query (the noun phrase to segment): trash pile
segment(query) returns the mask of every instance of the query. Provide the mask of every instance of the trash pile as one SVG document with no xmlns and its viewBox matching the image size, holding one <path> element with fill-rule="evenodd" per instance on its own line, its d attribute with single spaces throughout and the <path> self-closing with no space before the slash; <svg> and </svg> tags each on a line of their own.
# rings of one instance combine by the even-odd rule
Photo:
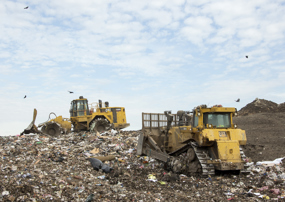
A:
<svg viewBox="0 0 285 202">
<path fill-rule="evenodd" d="M 163 163 L 145 156 L 137 156 L 136 152 L 137 140 L 142 131 L 121 131 L 111 130 L 100 134 L 87 132 L 71 133 L 57 137 L 53 137 L 45 135 L 32 135 L 9 137 L 0 137 L 0 152 L 1 156 L 0 165 L 0 201 L 98 201 L 185 201 L 198 200 L 215 201 L 238 200 L 252 200 L 256 201 L 264 199 L 278 200 L 285 198 L 285 163 L 280 159 L 275 162 L 264 163 L 260 162 L 249 164 L 250 174 L 246 175 L 237 175 L 227 174 L 204 177 L 179 175 L 163 169 Z"/>
</svg>

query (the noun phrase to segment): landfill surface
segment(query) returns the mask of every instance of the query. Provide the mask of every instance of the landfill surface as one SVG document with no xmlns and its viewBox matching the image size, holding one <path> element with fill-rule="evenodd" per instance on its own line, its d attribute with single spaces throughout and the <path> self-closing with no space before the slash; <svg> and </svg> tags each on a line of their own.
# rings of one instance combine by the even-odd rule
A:
<svg viewBox="0 0 285 202">
<path fill-rule="evenodd" d="M 161 201 L 261 201 L 268 200 L 285 201 L 285 160 L 284 149 L 280 149 L 285 140 L 283 129 L 285 118 L 282 112 L 261 112 L 250 109 L 250 113 L 234 118 L 240 128 L 246 129 L 248 144 L 244 149 L 245 154 L 253 160 L 247 163 L 249 167 L 246 174 L 235 175 L 231 173 L 222 173 L 208 177 L 179 175 L 165 170 L 162 163 L 154 159 L 144 156 L 138 156 L 136 152 L 137 140 L 142 131 L 120 131 L 112 130 L 101 133 L 79 132 L 74 132 L 56 137 L 35 134 L 22 136 L 0 137 L 0 152 L 1 156 L 0 165 L 0 201 L 84 201 L 88 202 L 95 201 Z"/>
</svg>

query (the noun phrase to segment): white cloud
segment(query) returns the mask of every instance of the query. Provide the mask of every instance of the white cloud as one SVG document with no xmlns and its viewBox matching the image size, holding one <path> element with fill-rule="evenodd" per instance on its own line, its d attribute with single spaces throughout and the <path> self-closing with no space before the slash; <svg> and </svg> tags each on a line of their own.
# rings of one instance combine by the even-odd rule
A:
<svg viewBox="0 0 285 202">
<path fill-rule="evenodd" d="M 29 124 L 33 108 L 39 108 L 38 121 L 45 121 L 50 111 L 69 117 L 68 109 L 70 101 L 82 95 L 93 101 L 100 99 L 108 100 L 115 105 L 126 107 L 128 120 L 134 129 L 139 129 L 141 125 L 141 112 L 162 112 L 166 110 L 191 109 L 196 105 L 205 103 L 233 105 L 233 99 L 240 97 L 245 101 L 251 102 L 255 97 L 270 96 L 278 102 L 285 98 L 283 94 L 285 62 L 284 58 L 285 8 L 283 1 L 256 0 L 252 1 L 239 0 L 227 1 L 223 0 L 211 1 L 207 0 L 197 1 L 161 1 L 137 1 L 133 0 L 113 1 L 104 0 L 98 1 L 53 0 L 43 3 L 36 0 L 29 1 L 29 9 L 22 9 L 27 5 L 20 1 L 6 0 L 0 8 L 0 35 L 0 59 L 1 103 L 10 103 L 12 99 L 13 108 L 0 108 L 6 120 L 13 120 L 22 129 L 23 123 Z M 21 117 L 16 115 L 14 108 L 20 109 Z M 8 123 L 1 127 L 7 132 Z M 67 90 L 73 90 L 75 94 L 68 94 Z M 234 103 L 241 108 L 244 103 Z M 28 94 L 28 99 L 23 99 L 24 94 Z"/>
<path fill-rule="evenodd" d="M 202 45 L 200 44 L 204 42 L 202 41 L 207 38 L 213 31 L 213 27 L 211 26 L 212 22 L 213 21 L 209 18 L 205 17 L 188 17 L 184 22 L 186 26 L 183 26 L 185 27 L 181 29 L 181 33 L 183 36 L 194 44 L 198 45 Z"/>
</svg>

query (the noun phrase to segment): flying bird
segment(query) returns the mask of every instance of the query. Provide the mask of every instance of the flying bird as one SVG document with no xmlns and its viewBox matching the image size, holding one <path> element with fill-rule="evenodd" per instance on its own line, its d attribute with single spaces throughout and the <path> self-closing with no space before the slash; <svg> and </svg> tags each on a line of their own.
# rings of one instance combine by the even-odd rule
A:
<svg viewBox="0 0 285 202">
<path fill-rule="evenodd" d="M 72 91 L 67 91 L 71 94 L 75 92 Z"/>
<path fill-rule="evenodd" d="M 25 94 L 24 99 L 27 97 Z"/>
<path fill-rule="evenodd" d="M 23 9 L 28 9 L 29 7 L 30 6 L 27 6 Z"/>
<path fill-rule="evenodd" d="M 247 58 L 248 58 L 248 56 L 244 56 Z"/>
<path fill-rule="evenodd" d="M 236 101 L 235 99 L 236 102 L 240 102 L 240 98 L 239 97 Z"/>
</svg>

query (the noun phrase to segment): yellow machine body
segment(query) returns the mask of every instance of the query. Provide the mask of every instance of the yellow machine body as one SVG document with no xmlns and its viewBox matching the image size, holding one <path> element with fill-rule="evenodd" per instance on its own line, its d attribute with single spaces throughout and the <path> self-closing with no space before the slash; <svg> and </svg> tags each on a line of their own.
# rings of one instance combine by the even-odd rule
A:
<svg viewBox="0 0 285 202">
<path fill-rule="evenodd" d="M 111 128 L 116 129 L 122 129 L 128 127 L 130 124 L 126 122 L 126 115 L 124 107 L 109 107 L 109 103 L 105 101 L 105 107 L 101 106 L 103 105 L 101 100 L 99 100 L 99 103 L 94 103 L 88 104 L 88 100 L 82 96 L 80 96 L 79 99 L 76 99 L 71 102 L 70 115 L 70 119 L 59 116 L 52 112 L 49 115 L 53 114 L 57 117 L 53 119 L 49 119 L 45 122 L 40 124 L 37 126 L 42 128 L 40 132 L 34 123 L 37 115 L 37 111 L 38 110 L 34 109 L 33 120 L 30 124 L 20 135 L 31 133 L 41 133 L 48 134 L 52 136 L 56 136 L 63 133 L 68 134 L 71 130 L 72 126 L 75 131 L 87 130 L 100 132 Z"/>
<path fill-rule="evenodd" d="M 62 116 L 58 116 L 54 119 L 52 119 L 48 122 L 54 122 L 59 124 L 61 128 L 63 128 L 66 132 L 64 133 L 69 133 L 71 130 L 71 124 L 70 119 L 66 118 L 63 118 Z"/>
<path fill-rule="evenodd" d="M 204 105 L 196 107 L 191 113 L 186 113 L 182 111 L 176 114 L 166 113 L 162 114 L 148 113 L 143 113 L 143 134 L 138 143 L 138 154 L 144 154 L 149 155 L 149 150 L 152 149 L 153 156 L 154 157 L 164 161 L 169 160 L 169 157 L 160 155 L 160 151 L 172 156 L 183 153 L 181 151 L 185 148 L 189 148 L 190 143 L 194 142 L 197 147 L 202 149 L 208 153 L 207 164 L 210 164 L 214 166 L 215 170 L 240 170 L 244 169 L 244 159 L 242 158 L 240 145 L 246 145 L 247 141 L 245 131 L 238 128 L 236 124 L 233 123 L 233 116 L 237 115 L 237 109 L 229 107 L 215 106 L 208 108 Z M 157 154 L 153 151 L 156 150 Z"/>
<path fill-rule="evenodd" d="M 61 116 L 57 116 L 52 112 L 51 111 L 50 115 L 53 114 L 57 117 L 53 119 L 51 119 L 45 122 L 38 125 L 38 127 L 41 127 L 41 132 L 45 134 L 48 134 L 52 136 L 57 136 L 61 134 L 68 134 L 71 130 L 71 123 L 69 119 L 68 118 L 64 118 Z"/>
<path fill-rule="evenodd" d="M 105 107 L 101 106 L 103 105 L 101 101 L 99 99 L 99 103 L 95 103 L 89 104 L 87 99 L 80 96 L 79 99 L 76 99 L 71 102 L 70 115 L 70 119 L 74 127 L 74 130 L 80 131 L 81 130 L 90 130 L 91 128 L 91 124 L 97 121 L 105 122 L 105 124 L 110 124 L 111 128 L 118 129 L 122 129 L 128 127 L 130 124 L 126 122 L 126 117 L 125 108 L 123 107 L 109 107 L 109 103 L 105 101 Z M 105 129 L 105 127 L 101 127 L 101 131 Z"/>
</svg>

